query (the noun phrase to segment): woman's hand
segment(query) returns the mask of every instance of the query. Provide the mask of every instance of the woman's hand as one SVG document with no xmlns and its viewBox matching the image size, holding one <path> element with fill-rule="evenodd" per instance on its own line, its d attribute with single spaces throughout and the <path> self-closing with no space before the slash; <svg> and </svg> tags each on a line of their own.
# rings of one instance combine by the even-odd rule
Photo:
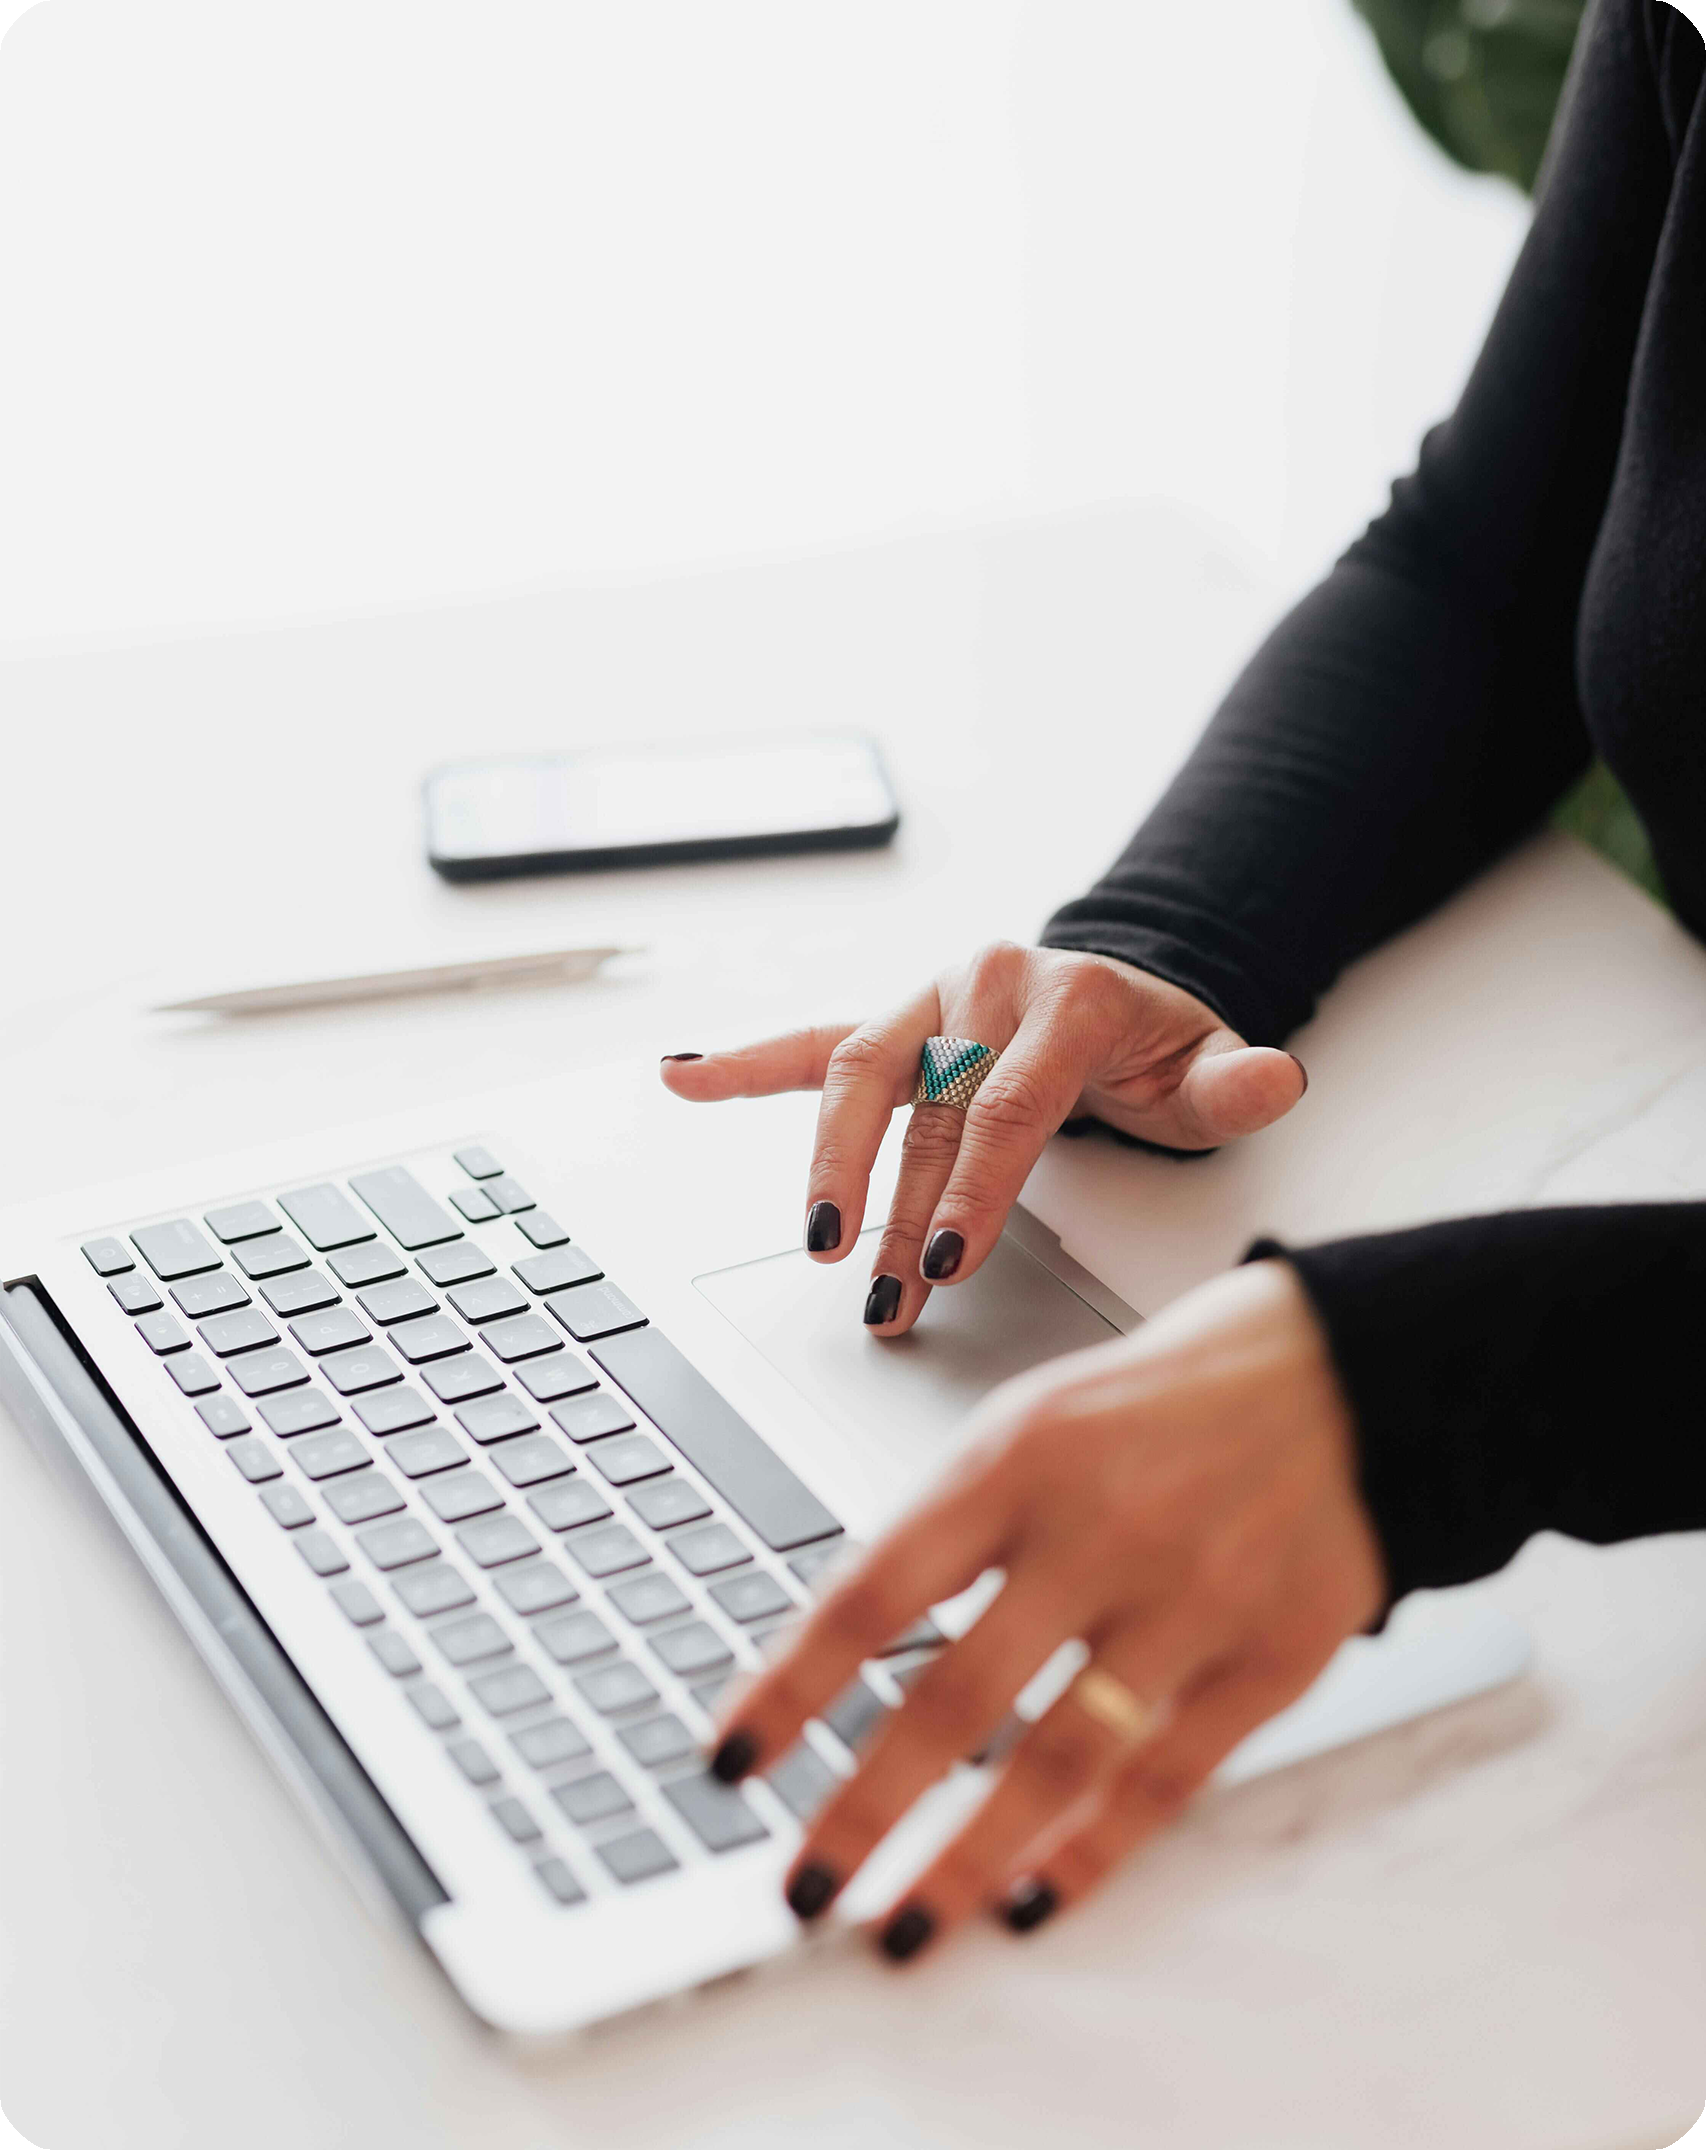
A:
<svg viewBox="0 0 1706 2150">
<path fill-rule="evenodd" d="M 726 1782 L 776 1761 L 891 1637 L 995 1568 L 1003 1586 L 966 1635 L 935 1658 L 810 1826 L 785 1887 L 801 1918 L 818 1916 L 907 1808 L 959 1758 L 979 1751 L 1023 1687 L 1063 1643 L 1076 1637 L 1154 1726 L 1138 1741 L 1068 1691 L 1021 1737 L 984 1804 L 882 1923 L 881 1947 L 898 1959 L 988 1905 L 1021 1930 L 1078 1898 L 1174 1816 L 1239 1740 L 1308 1687 L 1341 1641 L 1368 1624 L 1383 1604 L 1382 1556 L 1356 1487 L 1353 1428 L 1322 1333 L 1290 1268 L 1267 1261 L 1222 1276 L 1178 1302 L 1132 1337 L 1060 1360 L 995 1392 L 979 1411 L 981 1439 L 943 1486 L 820 1603 L 787 1656 L 762 1674 L 732 1709 L 711 1766 Z"/>
<path fill-rule="evenodd" d="M 914 1324 L 934 1284 L 966 1278 L 985 1260 L 1046 1141 L 1066 1119 L 1084 1113 L 1155 1143 L 1183 1149 L 1209 1148 L 1267 1126 L 1295 1105 L 1307 1084 L 1301 1064 L 1281 1049 L 1249 1047 L 1206 1006 L 1181 989 L 1113 958 L 997 944 L 941 978 L 895 1014 L 866 1024 L 808 1030 L 711 1056 L 669 1056 L 662 1077 L 677 1095 L 700 1102 L 818 1087 L 823 1094 L 807 1190 L 805 1247 L 824 1262 L 842 1258 L 858 1241 L 871 1169 L 893 1112 L 911 1098 L 925 1041 L 931 1035 L 970 1037 L 1002 1056 L 966 1111 L 947 1105 L 923 1105 L 911 1114 L 889 1218 L 877 1251 L 864 1321 L 892 1336 Z"/>
</svg>

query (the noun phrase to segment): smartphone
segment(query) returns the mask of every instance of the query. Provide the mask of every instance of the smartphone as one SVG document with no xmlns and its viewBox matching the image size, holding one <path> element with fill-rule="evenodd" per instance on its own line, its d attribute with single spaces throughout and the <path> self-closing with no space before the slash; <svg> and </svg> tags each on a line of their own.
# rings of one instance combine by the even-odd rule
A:
<svg viewBox="0 0 1706 2150">
<path fill-rule="evenodd" d="M 441 876 L 457 880 L 885 844 L 899 828 L 898 808 L 875 743 L 862 733 L 826 732 L 713 743 L 679 742 L 638 748 L 606 746 L 553 757 L 498 759 L 445 766 L 429 775 L 424 786 L 428 859 Z"/>
</svg>

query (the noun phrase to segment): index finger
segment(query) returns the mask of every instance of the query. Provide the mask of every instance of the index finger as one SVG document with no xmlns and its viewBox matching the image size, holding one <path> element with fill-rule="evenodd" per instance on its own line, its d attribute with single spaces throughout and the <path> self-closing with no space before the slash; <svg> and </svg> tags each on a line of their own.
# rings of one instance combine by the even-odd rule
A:
<svg viewBox="0 0 1706 2150">
<path fill-rule="evenodd" d="M 806 1027 L 725 1052 L 665 1055 L 660 1064 L 660 1076 L 669 1090 L 693 1102 L 711 1102 L 821 1088 L 834 1051 L 858 1026 L 849 1023 Z"/>
</svg>

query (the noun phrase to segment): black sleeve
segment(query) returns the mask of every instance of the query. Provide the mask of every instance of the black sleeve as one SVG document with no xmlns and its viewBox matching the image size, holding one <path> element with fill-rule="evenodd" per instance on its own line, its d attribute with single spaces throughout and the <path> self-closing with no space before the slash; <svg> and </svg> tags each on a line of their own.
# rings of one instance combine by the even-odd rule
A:
<svg viewBox="0 0 1706 2150">
<path fill-rule="evenodd" d="M 1429 910 L 1531 828 L 1588 763 L 1589 749 L 1574 687 L 1573 646 L 1579 591 L 1610 482 L 1648 275 L 1671 184 L 1670 156 L 1640 17 L 1645 0 L 1602 0 L 1587 17 L 1531 230 L 1457 412 L 1426 438 L 1416 472 L 1395 486 L 1390 507 L 1257 652 L 1153 813 L 1105 878 L 1050 921 L 1043 943 L 1122 957 L 1195 993 L 1252 1042 L 1277 1043 L 1302 1023 L 1343 965 Z"/>
</svg>

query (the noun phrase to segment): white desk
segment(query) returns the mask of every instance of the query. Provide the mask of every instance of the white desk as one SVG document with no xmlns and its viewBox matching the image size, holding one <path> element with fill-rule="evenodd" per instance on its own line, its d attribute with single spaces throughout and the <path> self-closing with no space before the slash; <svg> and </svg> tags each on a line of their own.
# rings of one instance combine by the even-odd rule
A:
<svg viewBox="0 0 1706 2150">
<path fill-rule="evenodd" d="M 1023 1945 L 984 1931 L 899 1976 L 851 1949 L 614 2027 L 554 2058 L 522 2065 L 476 2032 L 423 1961 L 362 1913 L 143 1581 L 0 1427 L 4 1939 L 0 2080 L 12 2122 L 53 2150 L 416 2144 L 446 2150 L 1020 2144 L 1270 2150 L 1648 2150 L 1679 2135 L 1706 2093 L 1706 1545 L 1686 1539 L 1599 1553 L 1542 1542 L 1485 1589 L 1532 1627 L 1538 1669 L 1518 1688 L 1205 1804 L 1092 1907 Z M 608 586 L 433 614 L 13 665 L 5 676 L 10 761 L 1 847 L 10 985 L 0 1031 L 9 1196 L 242 1143 L 259 1115 L 307 1128 L 367 1111 L 392 1088 L 416 1102 L 898 994 L 934 963 L 996 932 L 1024 935 L 1115 848 L 1263 619 L 1267 603 L 1186 526 L 1131 511 L 931 540 L 657 587 Z M 1057 1146 L 1032 1183 L 1034 1204 L 1136 1304 L 1153 1306 L 1270 1226 L 1301 1235 L 1503 1202 L 1706 1190 L 1706 958 L 1640 899 L 1564 844 L 1543 843 L 1344 985 L 1303 1046 L 1313 1087 L 1284 1128 L 1187 1168 L 1089 1143 Z M 481 746 L 550 743 L 586 712 L 608 727 L 861 720 L 883 734 L 909 814 L 893 854 L 449 891 L 420 864 L 412 787 L 424 764 Z M 605 935 L 652 947 L 596 986 L 209 1025 L 140 1016 L 148 972 L 233 979 L 339 952 L 415 957 Z"/>
</svg>

